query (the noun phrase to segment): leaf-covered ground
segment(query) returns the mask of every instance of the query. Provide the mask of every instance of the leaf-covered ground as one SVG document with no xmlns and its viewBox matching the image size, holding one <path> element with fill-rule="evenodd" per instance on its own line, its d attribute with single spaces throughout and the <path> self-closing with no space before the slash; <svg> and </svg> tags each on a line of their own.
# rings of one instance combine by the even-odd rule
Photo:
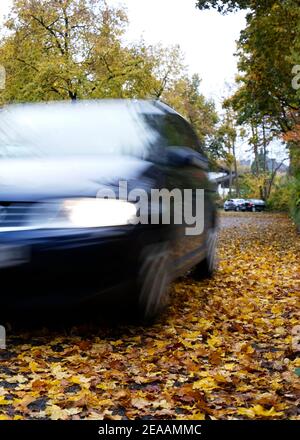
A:
<svg viewBox="0 0 300 440">
<path fill-rule="evenodd" d="M 76 328 L 65 332 L 58 331 L 28 332 L 9 337 L 7 350 L 0 351 L 0 419 L 80 419 L 135 419 L 187 419 L 286 418 L 299 419 L 300 363 L 296 332 L 299 321 L 300 238 L 290 221 L 284 215 L 240 214 L 222 215 L 219 249 L 220 269 L 212 281 L 194 282 L 187 277 L 174 284 L 172 306 L 156 325 L 147 328 L 122 326 L 113 328 L 83 329 Z"/>
</svg>

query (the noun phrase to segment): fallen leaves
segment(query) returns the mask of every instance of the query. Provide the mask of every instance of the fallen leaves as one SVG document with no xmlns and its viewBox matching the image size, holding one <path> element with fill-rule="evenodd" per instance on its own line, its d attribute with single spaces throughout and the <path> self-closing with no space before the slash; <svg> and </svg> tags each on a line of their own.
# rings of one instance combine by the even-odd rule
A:
<svg viewBox="0 0 300 440">
<path fill-rule="evenodd" d="M 280 417 L 283 416 L 283 412 L 276 412 L 273 406 L 271 409 L 267 410 L 260 405 L 256 405 L 249 408 L 238 408 L 237 412 L 238 414 L 246 416 L 250 418 L 255 418 L 259 417 L 268 418 Z"/>
<path fill-rule="evenodd" d="M 299 346 L 300 241 L 290 221 L 284 215 L 256 214 L 229 214 L 222 216 L 219 248 L 220 267 L 214 279 L 197 282 L 186 276 L 173 285 L 173 304 L 159 322 L 151 327 L 127 327 L 90 329 L 84 337 L 78 328 L 65 335 L 44 332 L 43 335 L 20 335 L 9 338 L 6 351 L 0 351 L 0 420 L 37 419 L 99 419 L 132 419 L 136 418 L 192 420 L 215 419 L 299 419 L 300 371 Z"/>
<path fill-rule="evenodd" d="M 211 391 L 215 389 L 219 388 L 219 387 L 215 380 L 211 377 L 207 377 L 194 382 L 193 387 L 193 389 L 196 389 L 206 391 Z"/>
</svg>

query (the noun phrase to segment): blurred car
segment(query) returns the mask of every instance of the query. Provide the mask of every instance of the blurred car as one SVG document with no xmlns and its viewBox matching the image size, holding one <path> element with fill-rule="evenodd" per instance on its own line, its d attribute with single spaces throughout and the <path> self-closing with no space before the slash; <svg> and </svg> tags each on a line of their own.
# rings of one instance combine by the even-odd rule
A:
<svg viewBox="0 0 300 440">
<path fill-rule="evenodd" d="M 36 306 L 67 306 L 105 300 L 132 305 L 142 319 L 152 319 L 163 309 L 168 300 L 168 286 L 171 280 L 193 268 L 195 276 L 210 275 L 214 270 L 216 231 L 216 213 L 213 190 L 207 178 L 208 162 L 197 137 L 188 122 L 169 107 L 159 102 L 120 100 L 104 100 L 5 106 L 0 112 L 0 254 L 1 310 L 11 306 L 24 308 Z M 129 190 L 143 188 L 149 195 L 153 189 L 204 189 L 204 232 L 196 236 L 188 236 L 185 232 L 186 224 L 176 224 L 173 217 L 169 225 L 158 223 L 132 224 L 131 220 L 136 212 L 136 204 L 124 198 L 120 192 L 120 182 L 125 182 Z M 99 192 L 111 192 L 112 198 L 99 198 Z M 161 215 L 164 206 L 159 203 L 156 207 Z"/>
<path fill-rule="evenodd" d="M 227 211 L 245 211 L 246 209 L 245 203 L 246 203 L 244 199 L 230 199 L 224 202 L 224 210 Z"/>
<path fill-rule="evenodd" d="M 264 211 L 266 208 L 266 204 L 263 200 L 257 199 L 250 199 L 245 201 L 245 206 L 247 211 L 258 212 Z"/>
</svg>

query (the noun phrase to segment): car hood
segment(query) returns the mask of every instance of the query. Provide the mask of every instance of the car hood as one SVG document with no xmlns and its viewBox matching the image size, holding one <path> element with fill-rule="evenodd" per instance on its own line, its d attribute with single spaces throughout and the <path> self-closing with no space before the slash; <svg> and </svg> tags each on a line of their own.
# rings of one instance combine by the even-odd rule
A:
<svg viewBox="0 0 300 440">
<path fill-rule="evenodd" d="M 119 181 L 137 181 L 142 178 L 143 174 L 151 167 L 151 163 L 136 158 L 117 156 L 109 157 L 104 157 L 80 158 L 65 158 L 43 160 L 39 159 L 18 159 L 0 160 L 0 201 L 36 201 L 50 198 L 73 197 L 91 197 L 96 196 L 97 192 L 103 188 L 108 187 L 118 187 Z"/>
</svg>

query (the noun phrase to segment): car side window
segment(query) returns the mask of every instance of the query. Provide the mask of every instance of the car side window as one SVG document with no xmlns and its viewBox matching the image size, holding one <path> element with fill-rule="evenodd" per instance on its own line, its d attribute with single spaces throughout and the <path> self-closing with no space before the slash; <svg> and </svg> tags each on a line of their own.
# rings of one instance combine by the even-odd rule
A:
<svg viewBox="0 0 300 440">
<path fill-rule="evenodd" d="M 199 141 L 196 135 L 193 130 L 189 125 L 184 119 L 177 115 L 168 115 L 165 120 L 165 127 L 168 140 L 168 146 L 188 147 L 192 149 L 196 149 L 197 151 L 201 150 Z"/>
<path fill-rule="evenodd" d="M 201 152 L 201 148 L 200 143 L 195 133 L 188 123 L 183 118 L 176 114 L 166 114 L 164 115 L 144 115 L 147 125 L 156 131 L 158 135 L 156 138 L 156 144 L 159 143 L 163 148 L 172 147 L 188 147 L 195 150 Z"/>
</svg>

